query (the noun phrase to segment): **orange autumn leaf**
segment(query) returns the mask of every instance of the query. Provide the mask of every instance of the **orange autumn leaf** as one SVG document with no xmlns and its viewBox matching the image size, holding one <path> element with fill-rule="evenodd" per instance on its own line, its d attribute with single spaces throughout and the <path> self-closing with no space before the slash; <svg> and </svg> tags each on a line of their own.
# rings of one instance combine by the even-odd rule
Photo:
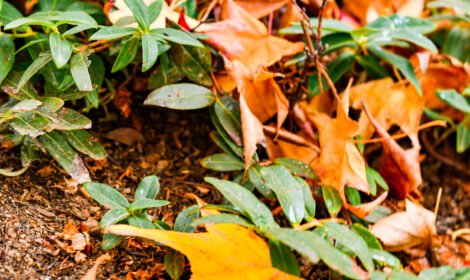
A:
<svg viewBox="0 0 470 280">
<path fill-rule="evenodd" d="M 253 113 L 262 123 L 272 118 L 277 112 L 278 120 L 278 129 L 285 120 L 288 114 L 289 106 L 289 102 L 282 92 L 279 86 L 274 80 L 275 74 L 262 70 L 253 71 L 248 69 L 239 61 L 235 61 L 231 62 L 226 62 L 226 68 L 230 76 L 236 83 L 239 93 L 244 96 L 248 106 Z"/>
<path fill-rule="evenodd" d="M 212 45 L 230 60 L 239 60 L 249 69 L 253 70 L 263 66 L 269 66 L 275 63 L 285 56 L 291 56 L 304 50 L 304 44 L 300 42 L 293 43 L 281 38 L 270 35 L 265 25 L 247 12 L 231 0 L 226 0 L 227 10 L 226 20 L 202 25 L 196 30 L 209 36 L 208 43 Z"/>
<path fill-rule="evenodd" d="M 252 158 L 256 151 L 256 145 L 263 142 L 265 138 L 263 131 L 263 125 L 251 111 L 246 102 L 243 94 L 240 94 L 239 102 L 240 102 L 241 121 L 243 138 L 244 150 L 244 154 L 245 170 L 247 171 L 250 165 L 251 158 Z"/>
<path fill-rule="evenodd" d="M 422 180 L 419 159 L 419 153 L 420 147 L 417 132 L 409 134 L 409 137 L 412 143 L 412 148 L 404 150 L 374 118 L 369 111 L 368 106 L 364 103 L 363 109 L 375 129 L 378 136 L 385 140 L 381 142 L 383 147 L 383 152 L 379 170 L 380 173 L 389 185 L 391 194 L 399 199 L 404 199 L 408 194 L 413 193 L 419 195 L 418 188 L 421 184 Z"/>
<path fill-rule="evenodd" d="M 279 10 L 291 1 L 289 0 L 236 0 L 235 2 L 242 8 L 256 18 L 260 18 L 266 16 L 275 11 Z M 229 1 L 225 1 L 222 7 L 225 8 L 223 11 L 222 16 L 224 15 L 224 10 L 230 6 L 225 4 Z"/>
<path fill-rule="evenodd" d="M 343 104 L 338 104 L 336 118 L 332 118 L 328 115 L 314 111 L 309 116 L 317 128 L 319 133 L 321 153 L 319 159 L 313 164 L 313 168 L 321 178 L 322 184 L 330 186 L 338 190 L 345 185 L 355 188 L 369 194 L 369 187 L 367 183 L 365 169 L 365 163 L 359 151 L 356 147 L 350 140 L 358 133 L 359 127 L 358 123 L 350 119 L 347 114 L 347 110 L 348 90 L 343 94 L 342 101 Z"/>
<path fill-rule="evenodd" d="M 281 139 L 280 136 L 275 142 L 271 137 L 266 137 L 266 150 L 270 160 L 284 157 L 293 158 L 300 160 L 307 164 L 311 164 L 319 155 L 318 151 L 312 146 L 302 145 L 297 143 L 293 143 L 289 141 Z M 304 132 L 299 133 L 294 135 L 299 137 L 306 138 Z"/>
<path fill-rule="evenodd" d="M 350 101 L 353 108 L 358 109 L 362 109 L 362 99 L 366 103 L 371 114 L 384 129 L 386 130 L 395 125 L 399 126 L 405 133 L 410 133 L 417 130 L 424 108 L 424 98 L 420 97 L 416 91 L 412 86 L 406 86 L 399 84 L 395 84 L 391 78 L 384 78 L 386 79 L 377 80 L 362 84 L 357 85 L 351 88 L 350 93 Z M 369 139 L 375 131 L 365 113 L 361 112 L 359 120 L 359 133 L 363 139 Z"/>
<path fill-rule="evenodd" d="M 362 24 L 365 24 L 373 21 L 380 16 L 387 16 L 395 13 L 408 16 L 415 17 L 419 17 L 424 7 L 424 0 L 359 0 L 355 1 L 343 1 L 343 9 L 360 20 Z"/>
<path fill-rule="evenodd" d="M 145 229 L 124 225 L 115 225 L 107 228 L 105 232 L 119 235 L 134 236 L 151 240 L 168 246 L 184 254 L 190 262 L 193 280 L 204 279 L 204 280 L 219 279 L 235 279 L 301 279 L 274 268 L 272 265 L 268 246 L 262 238 L 256 235 L 254 231 L 237 225 L 227 224 L 218 224 L 207 228 L 208 232 L 202 233 L 187 233 L 165 230 Z"/>
</svg>

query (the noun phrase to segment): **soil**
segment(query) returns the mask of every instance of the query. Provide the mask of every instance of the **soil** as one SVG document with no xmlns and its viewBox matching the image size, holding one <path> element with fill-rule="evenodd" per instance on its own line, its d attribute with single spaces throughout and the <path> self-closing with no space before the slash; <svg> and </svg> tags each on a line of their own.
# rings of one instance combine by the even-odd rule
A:
<svg viewBox="0 0 470 280">
<path fill-rule="evenodd" d="M 68 181 L 66 173 L 53 161 L 46 156 L 37 162 L 22 176 L 10 178 L 0 176 L 0 279 L 79 279 L 92 267 L 96 259 L 102 254 L 100 232 L 97 224 L 105 210 Z M 213 188 L 201 182 L 210 173 L 198 164 L 202 158 L 218 151 L 209 138 L 210 122 L 207 111 L 178 112 L 140 106 L 134 109 L 133 119 L 120 118 L 116 112 L 107 118 L 99 114 L 93 116 L 95 127 L 92 132 L 104 145 L 110 156 L 104 163 L 86 159 L 93 180 L 111 185 L 130 199 L 143 176 L 154 174 L 160 177 L 161 183 L 159 198 L 168 200 L 172 203 L 151 214 L 171 223 L 182 209 L 194 204 L 194 200 L 184 195 L 191 192 L 210 202 L 221 202 L 222 198 Z M 439 187 L 443 190 L 437 222 L 438 234 L 448 234 L 457 229 L 470 227 L 470 179 L 459 176 L 451 169 L 428 157 L 423 163 L 423 205 L 433 210 Z M 163 279 L 170 279 L 164 270 L 163 259 L 166 248 L 153 247 L 131 240 L 122 244 L 108 253 L 114 258 L 99 269 L 98 279 Z M 70 250 L 70 242 L 63 239 L 64 227 L 72 221 L 81 230 L 90 234 L 89 243 L 83 251 Z M 139 126 L 145 142 L 127 145 L 106 138 L 107 132 L 124 127 L 130 128 Z M 21 167 L 17 149 L 3 151 L 0 156 L 0 167 Z M 129 137 L 133 140 L 142 138 L 138 132 L 127 132 L 120 137 Z M 305 278 L 309 273 L 311 265 L 305 264 L 302 270 Z M 315 271 L 323 271 L 322 275 L 329 277 L 324 266 L 316 266 Z M 310 279 L 318 279 L 319 274 L 311 273 Z M 187 279 L 190 273 L 187 268 L 183 278 Z"/>
</svg>

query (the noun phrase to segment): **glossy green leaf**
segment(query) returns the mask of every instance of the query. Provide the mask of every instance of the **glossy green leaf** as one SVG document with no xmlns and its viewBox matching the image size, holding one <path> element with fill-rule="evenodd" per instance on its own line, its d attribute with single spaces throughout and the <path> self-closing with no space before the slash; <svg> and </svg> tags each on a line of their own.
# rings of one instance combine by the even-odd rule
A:
<svg viewBox="0 0 470 280">
<path fill-rule="evenodd" d="M 56 114 L 54 123 L 49 127 L 58 130 L 68 130 L 87 129 L 91 128 L 91 120 L 74 110 L 67 108 L 61 108 Z"/>
<path fill-rule="evenodd" d="M 101 248 L 104 250 L 109 250 L 113 248 L 119 244 L 124 238 L 124 236 L 109 234 L 104 234 Z"/>
<path fill-rule="evenodd" d="M 374 266 L 373 261 L 371 256 L 369 250 L 367 243 L 358 235 L 344 226 L 337 223 L 331 222 L 326 222 L 322 224 L 326 230 L 327 234 L 334 239 L 343 246 L 351 250 L 354 254 L 358 256 L 365 268 L 369 271 L 374 271 Z"/>
<path fill-rule="evenodd" d="M 132 38 L 125 42 L 120 51 L 113 65 L 111 72 L 114 73 L 124 68 L 131 63 L 134 59 L 137 53 L 139 42 L 140 41 L 136 38 Z"/>
<path fill-rule="evenodd" d="M 455 25 L 457 26 L 452 27 L 449 32 L 448 32 L 442 47 L 442 53 L 450 55 L 460 60 L 460 61 L 470 63 L 470 52 L 468 51 L 470 48 L 470 40 L 467 38 L 470 38 L 470 30 L 464 26 Z"/>
<path fill-rule="evenodd" d="M 197 205 L 193 205 L 184 209 L 184 210 L 179 213 L 175 220 L 174 227 L 174 231 L 193 233 L 196 229 L 192 223 L 197 219 L 199 218 L 199 210 Z"/>
<path fill-rule="evenodd" d="M 225 172 L 228 171 L 239 171 L 245 169 L 245 165 L 243 161 L 239 158 L 233 155 L 229 154 L 225 154 L 219 153 L 221 154 L 214 154 L 207 157 L 201 160 L 201 165 L 206 168 L 212 170 Z"/>
<path fill-rule="evenodd" d="M 174 250 L 172 250 L 165 254 L 164 259 L 164 263 L 166 271 L 169 275 L 170 275 L 171 279 L 175 280 L 180 279 L 184 271 L 185 263 L 185 259 L 184 255 Z"/>
<path fill-rule="evenodd" d="M 137 189 L 136 188 L 135 196 L 135 200 L 150 199 L 155 199 L 160 189 L 160 185 L 159 180 L 157 176 L 151 175 L 152 176 L 148 176 L 141 180 Z"/>
<path fill-rule="evenodd" d="M 116 224 L 121 221 L 127 219 L 130 215 L 130 214 L 126 209 L 118 208 L 114 208 L 109 211 L 101 218 L 100 223 L 100 228 L 104 228 L 111 225 Z"/>
<path fill-rule="evenodd" d="M 289 247 L 280 242 L 276 240 L 269 240 L 269 249 L 272 265 L 272 266 L 290 274 L 297 276 L 300 276 L 300 270 L 298 262 L 296 256 L 292 252 Z"/>
<path fill-rule="evenodd" d="M 224 213 L 220 213 L 222 214 L 212 215 L 196 219 L 192 223 L 193 226 L 196 226 L 204 224 L 236 224 L 245 227 L 250 228 L 254 228 L 254 225 L 245 219 L 237 215 Z"/>
<path fill-rule="evenodd" d="M 337 190 L 327 186 L 323 186 L 321 187 L 323 198 L 324 198 L 324 202 L 330 215 L 330 216 L 335 217 L 338 213 L 340 210 L 342 206 L 342 201 Z"/>
<path fill-rule="evenodd" d="M 353 27 L 337 20 L 331 19 L 322 19 L 322 35 L 324 36 L 333 33 L 347 33 L 352 31 Z M 303 29 L 298 21 L 290 26 L 284 28 L 279 31 L 280 34 L 304 34 Z M 312 27 L 316 30 L 318 26 L 318 18 L 311 18 L 310 20 Z"/>
<path fill-rule="evenodd" d="M 163 1 L 165 0 L 157 0 L 153 2 L 148 6 L 149 22 L 149 24 L 151 24 L 158 18 L 161 13 L 163 6 Z"/>
<path fill-rule="evenodd" d="M 470 128 L 465 124 L 458 124 L 456 132 L 457 132 L 456 141 L 456 149 L 458 153 L 462 153 L 466 151 L 470 146 Z"/>
<path fill-rule="evenodd" d="M 382 250 L 382 247 L 380 243 L 374 235 L 365 227 L 358 223 L 354 223 L 351 227 L 351 230 L 355 232 L 357 234 L 362 237 L 362 238 L 367 244 L 369 248 L 373 249 Z"/>
<path fill-rule="evenodd" d="M 44 131 L 48 126 L 51 122 L 46 118 L 41 115 L 34 112 L 24 112 L 26 113 L 17 114 L 11 123 L 11 127 L 17 132 L 22 135 L 27 135 L 33 138 L 35 138 L 40 135 L 44 134 Z"/>
<path fill-rule="evenodd" d="M 176 83 L 180 81 L 184 78 L 184 75 L 176 64 L 171 61 L 168 61 L 168 57 L 166 54 L 160 57 L 160 63 L 156 69 L 156 70 L 152 72 L 149 78 L 148 85 L 148 89 L 152 90 L 163 86 Z M 167 62 L 166 64 L 164 63 L 165 59 Z"/>
<path fill-rule="evenodd" d="M 130 204 L 130 206 L 128 208 L 129 211 L 133 212 L 139 210 L 147 209 L 152 208 L 156 208 L 164 206 L 169 204 L 169 202 L 164 200 L 144 199 L 140 199 L 142 200 L 137 200 Z"/>
<path fill-rule="evenodd" d="M 297 182 L 301 188 L 303 193 L 305 205 L 305 216 L 304 218 L 308 221 L 312 221 L 315 217 L 316 207 L 316 203 L 312 195 L 309 185 L 302 178 L 296 177 L 295 178 Z"/>
<path fill-rule="evenodd" d="M 366 48 L 375 55 L 391 64 L 397 68 L 410 82 L 413 85 L 420 95 L 422 95 L 422 90 L 419 82 L 414 71 L 413 67 L 410 62 L 406 59 L 400 56 L 384 50 L 384 49 L 376 45 L 370 45 Z"/>
<path fill-rule="evenodd" d="M 278 226 L 275 222 L 271 212 L 267 206 L 262 203 L 250 192 L 238 184 L 227 181 L 209 177 L 205 177 L 205 181 L 213 185 L 223 194 L 223 196 L 245 215 L 249 217 L 254 224 L 261 230 L 273 228 Z"/>
<path fill-rule="evenodd" d="M 3 1 L 2 9 L 0 9 L 0 25 L 5 25 L 11 22 L 12 21 L 22 17 L 22 14 L 11 4 L 9 2 Z"/>
<path fill-rule="evenodd" d="M 425 34 L 434 31 L 435 25 L 431 22 L 425 19 L 423 19 L 396 14 L 394 14 L 388 17 L 382 17 L 384 16 L 378 18 L 365 26 L 369 28 L 386 29 L 400 31 L 406 30 L 412 32 L 420 34 Z"/>
<path fill-rule="evenodd" d="M 152 91 L 143 104 L 150 105 L 154 105 L 173 109 L 184 110 L 190 110 L 208 107 L 214 103 L 214 95 L 210 89 L 198 85 L 187 83 L 181 83 L 179 84 L 167 85 Z"/>
<path fill-rule="evenodd" d="M 452 119 L 439 113 L 428 108 L 424 108 L 424 114 L 429 118 L 432 120 L 441 120 L 446 122 L 452 126 L 454 126 L 455 125 Z"/>
<path fill-rule="evenodd" d="M 56 66 L 60 69 L 66 65 L 70 58 L 72 53 L 72 44 L 61 36 L 60 34 L 56 33 L 51 33 L 49 36 L 49 44 L 51 49 L 52 57 Z"/>
<path fill-rule="evenodd" d="M 293 224 L 300 224 L 305 214 L 305 205 L 303 192 L 302 188 L 287 169 L 282 166 L 275 165 L 267 167 L 262 167 L 260 172 L 266 184 L 276 195 L 282 207 L 284 213 L 288 219 Z"/>
<path fill-rule="evenodd" d="M 21 147 L 21 156 L 22 166 L 25 167 L 29 167 L 34 160 L 39 159 L 42 155 L 39 154 L 38 149 L 39 151 L 38 145 L 36 142 L 37 140 L 27 137 L 26 136 L 24 142 L 23 140 L 23 144 Z"/>
<path fill-rule="evenodd" d="M 351 48 L 355 47 L 357 45 L 356 43 L 352 38 L 350 33 L 334 33 L 325 36 L 322 38 L 322 42 L 325 47 L 326 47 L 325 52 L 325 54 L 328 54 L 346 47 Z"/>
<path fill-rule="evenodd" d="M 358 205 L 361 203 L 361 199 L 359 191 L 357 189 L 346 186 L 345 188 L 345 192 L 347 199 L 350 203 L 352 205 Z"/>
<path fill-rule="evenodd" d="M 299 176 L 314 180 L 319 180 L 319 177 L 311 167 L 305 163 L 297 159 L 291 158 L 278 158 L 274 160 L 274 163 L 281 165 L 288 169 L 291 172 Z"/>
<path fill-rule="evenodd" d="M 148 9 L 143 0 L 124 0 L 124 1 L 126 5 L 132 13 L 139 25 L 142 29 L 147 30 L 150 26 L 151 22 L 150 21 L 150 17 Z"/>
<path fill-rule="evenodd" d="M 92 182 L 88 182 L 83 185 L 85 189 L 90 196 L 100 204 L 108 208 L 113 209 L 119 208 L 125 210 L 129 207 L 129 203 L 125 197 L 119 192 L 115 189 L 107 185 L 99 183 Z"/>
<path fill-rule="evenodd" d="M 62 133 L 65 137 L 69 144 L 73 146 L 77 150 L 87 155 L 96 160 L 102 160 L 107 157 L 107 152 L 99 142 L 94 139 L 91 134 L 84 130 L 73 130 L 69 131 L 63 131 Z"/>
<path fill-rule="evenodd" d="M 374 249 L 370 249 L 370 252 L 374 261 L 379 263 L 382 265 L 386 265 L 393 268 L 398 269 L 402 269 L 402 265 L 399 259 L 392 254 L 382 250 Z"/>
<path fill-rule="evenodd" d="M 211 120 L 218 133 L 219 136 L 220 134 L 220 140 L 224 142 L 229 148 L 231 153 L 239 157 L 239 158 L 243 158 L 243 155 L 244 149 L 235 143 L 231 137 L 228 134 L 226 130 L 220 122 L 215 112 L 214 105 L 210 110 L 210 114 Z M 215 137 L 213 141 L 217 141 Z"/>
<path fill-rule="evenodd" d="M 101 28 L 95 33 L 90 37 L 90 40 L 112 40 L 132 35 L 136 33 L 137 29 L 133 28 L 129 28 L 114 26 L 107 26 Z"/>
<path fill-rule="evenodd" d="M 44 147 L 53 158 L 70 174 L 73 179 L 77 181 L 79 184 L 90 181 L 89 173 L 83 161 L 77 153 L 68 143 L 63 135 L 57 132 L 49 132 L 39 137 L 40 142 L 42 143 Z"/>
<path fill-rule="evenodd" d="M 153 35 L 161 38 L 178 44 L 191 46 L 203 48 L 203 45 L 194 37 L 189 33 L 184 31 L 179 30 L 170 28 L 157 28 L 159 29 L 155 29 L 151 30 L 151 34 L 153 34 Z"/>
<path fill-rule="evenodd" d="M 448 265 L 446 266 L 445 266 L 430 268 L 424 270 L 420 272 L 418 277 L 421 279 L 432 280 L 451 280 L 455 279 L 455 269 Z"/>
<path fill-rule="evenodd" d="M 212 80 L 209 72 L 212 66 L 211 59 L 211 55 L 208 49 L 198 47 L 181 45 L 179 44 L 173 44 L 169 52 L 170 57 L 185 75 L 188 79 L 196 83 L 200 84 L 204 86 L 212 86 Z"/>
<path fill-rule="evenodd" d="M 22 77 L 21 73 L 10 71 L 9 75 L 3 80 L 2 86 L 2 90 L 10 96 L 18 100 L 33 99 L 39 99 L 39 95 L 33 86 L 31 82 L 26 82 L 22 87 L 22 88 L 18 90 L 18 85 Z"/>
<path fill-rule="evenodd" d="M 275 195 L 271 189 L 267 186 L 261 174 L 259 165 L 253 165 L 249 168 L 248 173 L 248 179 L 263 196 L 269 199 L 275 199 Z"/>
<path fill-rule="evenodd" d="M 9 111 L 14 112 L 27 112 L 35 109 L 39 107 L 42 103 L 41 101 L 35 100 L 29 99 L 31 100 L 24 100 L 19 102 L 13 106 L 11 108 Z"/>
<path fill-rule="evenodd" d="M 82 53 L 77 53 L 71 56 L 70 63 L 70 70 L 75 83 L 78 89 L 82 91 L 92 91 L 93 88 L 90 75 L 88 69 L 88 60 L 86 56 Z"/>
<path fill-rule="evenodd" d="M 144 33 L 141 38 L 142 40 L 142 57 L 143 61 L 142 68 L 142 72 L 145 72 L 152 68 L 155 64 L 157 60 L 158 56 L 158 41 L 149 34 L 148 33 Z"/>
<path fill-rule="evenodd" d="M 228 96 L 222 96 L 214 105 L 214 111 L 218 121 L 225 131 L 230 137 L 238 146 L 242 146 L 243 143 L 242 140 L 241 119 L 239 103 L 234 99 Z"/>
<path fill-rule="evenodd" d="M 437 95 L 442 101 L 456 109 L 465 113 L 470 113 L 470 99 L 463 96 L 456 91 L 452 89 L 448 90 L 439 90 L 437 91 Z"/>
<path fill-rule="evenodd" d="M 26 69 L 21 77 L 22 78 L 18 81 L 17 90 L 21 90 L 22 87 L 42 68 L 52 60 L 52 56 L 50 52 L 45 52 L 47 53 L 41 53 L 38 58 L 36 58 L 30 66 Z"/>
<path fill-rule="evenodd" d="M 155 227 L 151 221 L 147 218 L 145 214 L 140 214 L 138 215 L 131 215 L 128 219 L 129 224 L 136 227 L 147 229 L 154 229 Z"/>
<path fill-rule="evenodd" d="M 22 26 L 35 25 L 39 25 L 50 28 L 54 28 L 55 26 L 52 21 L 42 19 L 26 18 L 20 18 L 12 21 L 5 25 L 4 30 L 9 30 L 17 28 Z"/>
<path fill-rule="evenodd" d="M 357 55 L 356 54 L 355 59 L 364 69 L 368 74 L 375 78 L 384 78 L 388 76 L 389 75 L 387 71 L 386 70 L 374 56 L 368 55 Z"/>
<path fill-rule="evenodd" d="M 0 57 L 0 83 L 1 85 L 3 81 L 10 71 L 14 63 L 15 59 L 15 46 L 12 40 L 5 34 L 0 34 L 0 50 L 1 48 Z"/>
<path fill-rule="evenodd" d="M 377 192 L 377 185 L 379 185 L 382 189 L 388 191 L 389 187 L 387 183 L 380 174 L 380 173 L 373 169 L 369 167 L 366 167 L 366 175 L 368 184 L 370 188 L 370 193 L 375 196 Z"/>
</svg>

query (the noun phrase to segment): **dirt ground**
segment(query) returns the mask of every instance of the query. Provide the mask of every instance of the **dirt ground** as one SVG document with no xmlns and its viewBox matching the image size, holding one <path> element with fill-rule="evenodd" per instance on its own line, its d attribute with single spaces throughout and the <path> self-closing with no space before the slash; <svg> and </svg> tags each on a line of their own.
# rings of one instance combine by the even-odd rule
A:
<svg viewBox="0 0 470 280">
<path fill-rule="evenodd" d="M 0 177 L 0 279 L 78 279 L 92 267 L 96 258 L 104 253 L 100 250 L 101 238 L 97 225 L 104 211 L 99 205 L 83 195 L 81 191 L 67 182 L 65 173 L 51 158 L 45 157 L 21 176 L 12 178 Z M 133 194 L 141 178 L 154 173 L 160 177 L 162 187 L 159 194 L 159 198 L 168 200 L 172 203 L 151 214 L 172 223 L 176 214 L 184 208 L 195 203 L 184 194 L 193 193 L 208 201 L 221 202 L 221 196 L 209 186 L 202 183 L 203 177 L 209 173 L 198 164 L 201 158 L 218 151 L 209 138 L 210 122 L 207 112 L 176 112 L 153 108 L 140 107 L 133 110 L 138 111 L 137 118 L 129 120 L 114 116 L 114 121 L 105 120 L 104 115 L 93 116 L 95 127 L 92 131 L 104 145 L 110 156 L 106 162 L 99 163 L 86 159 L 93 180 L 111 185 L 130 198 Z M 430 209 L 434 209 L 438 188 L 443 188 L 437 223 L 438 234 L 448 234 L 459 228 L 470 227 L 470 180 L 455 174 L 455 172 L 429 157 L 423 164 L 423 183 L 424 205 Z M 142 243 L 131 241 L 111 250 L 113 260 L 101 268 L 98 275 L 102 279 L 170 279 L 164 270 L 163 259 L 165 248 L 142 247 Z M 74 251 L 68 246 L 70 242 L 63 239 L 62 233 L 66 224 L 71 221 L 82 231 L 88 231 L 90 235 L 89 243 L 83 251 Z M 7 151 L 1 150 L 0 167 L 20 166 L 18 150 Z M 137 144 L 127 145 L 106 137 L 107 133 L 118 128 L 141 126 L 141 135 L 133 131 L 115 132 L 118 136 L 111 137 L 123 142 L 137 140 Z M 308 275 L 310 265 L 306 265 L 304 277 Z M 187 268 L 183 278 L 188 278 L 189 273 Z M 313 272 L 310 279 L 318 279 Z"/>
</svg>

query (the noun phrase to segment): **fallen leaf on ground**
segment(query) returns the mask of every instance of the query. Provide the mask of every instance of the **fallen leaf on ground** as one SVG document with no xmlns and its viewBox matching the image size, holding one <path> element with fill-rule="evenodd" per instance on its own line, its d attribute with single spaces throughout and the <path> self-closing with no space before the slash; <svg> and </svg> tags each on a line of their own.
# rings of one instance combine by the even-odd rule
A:
<svg viewBox="0 0 470 280">
<path fill-rule="evenodd" d="M 454 242 L 450 236 L 439 236 L 434 239 L 438 244 L 434 245 L 432 250 L 436 259 L 441 266 L 449 265 L 455 268 L 459 268 L 470 265 L 470 244 L 464 242 L 460 243 Z"/>
<path fill-rule="evenodd" d="M 185 233 L 172 231 L 143 229 L 126 225 L 115 225 L 107 228 L 105 232 L 119 235 L 134 236 L 152 240 L 170 247 L 184 254 L 189 260 L 191 266 L 192 276 L 193 280 L 202 279 L 208 280 L 216 279 L 301 279 L 272 267 L 269 249 L 264 240 L 255 234 L 255 232 L 237 225 L 225 224 L 218 224 L 208 228 L 208 232 L 204 233 Z"/>
<path fill-rule="evenodd" d="M 239 60 L 249 69 L 254 70 L 261 66 L 269 66 L 280 60 L 282 57 L 296 54 L 303 51 L 305 45 L 301 42 L 293 43 L 281 38 L 270 35 L 265 25 L 239 6 L 232 0 L 226 0 L 227 10 L 226 20 L 202 25 L 196 30 L 209 36 L 208 43 L 212 45 L 230 60 Z"/>
<path fill-rule="evenodd" d="M 247 171 L 250 165 L 250 162 L 257 149 L 256 145 L 260 143 L 264 142 L 265 137 L 263 131 L 263 125 L 251 111 L 246 102 L 243 94 L 240 94 L 239 99 L 240 103 L 241 121 L 243 138 L 244 150 L 244 154 L 245 170 Z"/>
<path fill-rule="evenodd" d="M 375 236 L 381 240 L 386 250 L 394 252 L 413 248 L 418 246 L 421 247 L 425 247 L 429 246 L 433 236 L 436 234 L 435 222 L 436 218 L 434 213 L 406 199 L 406 212 L 397 212 L 379 221 L 371 227 L 371 231 Z"/>
<path fill-rule="evenodd" d="M 236 0 L 235 2 L 242 8 L 256 18 L 260 18 L 266 16 L 275 11 L 279 10 L 283 7 L 288 3 L 290 3 L 290 0 Z M 225 1 L 223 6 L 222 4 L 223 10 L 222 17 L 224 16 L 224 12 L 227 13 L 226 9 L 229 9 L 230 5 L 226 5 L 227 1 Z"/>
<path fill-rule="evenodd" d="M 387 16 L 395 13 L 415 17 L 419 17 L 424 7 L 424 0 L 359 0 L 357 1 L 343 1 L 343 9 L 353 15 L 360 20 L 362 24 L 368 23 L 376 19 L 380 16 Z"/>
<path fill-rule="evenodd" d="M 383 152 L 380 164 L 379 172 L 390 186 L 390 193 L 399 199 L 403 199 L 409 194 L 419 195 L 418 187 L 422 184 L 422 180 L 419 159 L 419 153 L 420 147 L 417 132 L 408 135 L 412 144 L 412 148 L 404 150 L 390 135 L 374 118 L 371 114 L 365 102 L 363 104 L 363 112 L 364 112 L 375 129 L 378 136 L 384 139 L 382 142 Z"/>
<path fill-rule="evenodd" d="M 109 139 L 113 140 L 126 145 L 131 146 L 137 143 L 144 143 L 146 140 L 144 136 L 138 131 L 132 128 L 117 128 L 107 133 L 105 137 Z"/>
<path fill-rule="evenodd" d="M 87 272 L 81 279 L 82 280 L 95 280 L 97 275 L 97 271 L 100 265 L 104 264 L 108 262 L 112 259 L 110 255 L 108 254 L 104 254 L 97 258 L 93 267 L 89 270 Z"/>
</svg>

